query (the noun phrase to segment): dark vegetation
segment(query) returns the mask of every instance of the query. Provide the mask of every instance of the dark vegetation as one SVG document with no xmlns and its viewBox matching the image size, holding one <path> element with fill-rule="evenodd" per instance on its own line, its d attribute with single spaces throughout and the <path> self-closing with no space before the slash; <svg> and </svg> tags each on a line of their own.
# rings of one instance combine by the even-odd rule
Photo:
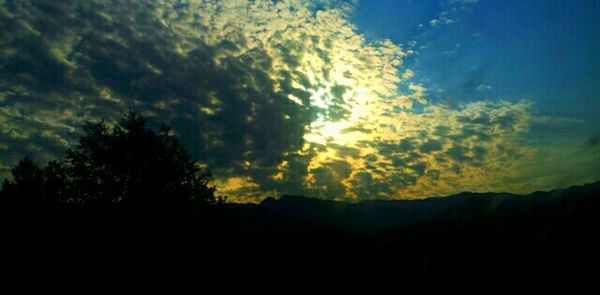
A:
<svg viewBox="0 0 600 295">
<path fill-rule="evenodd" d="M 86 257 L 99 263 L 127 257 L 124 261 L 155 264 L 159 261 L 177 261 L 206 268 L 209 263 L 215 262 L 225 269 L 234 263 L 246 268 L 226 270 L 255 272 L 254 266 L 270 263 L 278 266 L 274 271 L 308 265 L 312 274 L 343 270 L 354 272 L 357 276 L 380 274 L 395 278 L 480 279 L 504 281 L 527 280 L 533 277 L 546 279 L 571 277 L 577 279 L 595 276 L 598 261 L 598 232 L 600 183 L 527 195 L 465 193 L 453 196 L 416 201 L 375 201 L 352 204 L 319 200 L 296 196 L 283 196 L 280 200 L 268 199 L 257 205 L 228 204 L 217 196 L 208 170 L 199 168 L 166 126 L 155 133 L 140 115 L 131 112 L 116 126 L 111 128 L 103 122 L 87 124 L 79 143 L 66 153 L 65 158 L 54 161 L 41 168 L 25 157 L 13 170 L 12 180 L 5 180 L 0 193 L 0 220 L 7 253 L 22 262 L 28 259 L 50 259 L 62 264 L 68 258 Z"/>
<path fill-rule="evenodd" d="M 212 177 L 208 169 L 200 169 L 169 128 L 163 125 L 157 133 L 147 126 L 146 119 L 135 113 L 129 113 L 115 126 L 111 128 L 105 122 L 87 123 L 84 127 L 84 133 L 75 147 L 67 151 L 65 158 L 49 162 L 45 168 L 39 168 L 27 156 L 12 169 L 12 180 L 5 179 L 2 188 L 2 200 L 8 210 L 5 214 L 13 214 L 10 219 L 21 222 L 44 223 L 48 217 L 52 220 L 67 214 L 82 214 L 81 218 L 88 217 L 91 212 L 97 210 L 100 215 L 107 213 L 123 218 L 167 219 L 180 218 L 188 218 L 197 210 L 216 201 L 215 188 L 211 186 Z"/>
</svg>

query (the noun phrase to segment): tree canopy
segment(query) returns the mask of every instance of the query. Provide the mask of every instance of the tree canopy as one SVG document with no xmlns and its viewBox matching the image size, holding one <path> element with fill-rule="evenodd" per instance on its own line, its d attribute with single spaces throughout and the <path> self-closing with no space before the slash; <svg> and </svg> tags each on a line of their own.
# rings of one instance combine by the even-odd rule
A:
<svg viewBox="0 0 600 295">
<path fill-rule="evenodd" d="M 3 197 L 21 202 L 54 201 L 69 203 L 97 203 L 124 204 L 133 206 L 150 205 L 164 206 L 188 202 L 209 203 L 215 202 L 215 188 L 212 184 L 212 175 L 209 170 L 198 165 L 179 141 L 170 128 L 164 125 L 157 131 L 150 128 L 145 118 L 138 113 L 129 112 L 113 127 L 103 121 L 86 123 L 83 129 L 83 134 L 76 145 L 68 150 L 64 158 L 51 161 L 43 168 L 36 166 L 27 156 L 12 169 L 12 180 L 5 179 L 2 189 Z"/>
</svg>

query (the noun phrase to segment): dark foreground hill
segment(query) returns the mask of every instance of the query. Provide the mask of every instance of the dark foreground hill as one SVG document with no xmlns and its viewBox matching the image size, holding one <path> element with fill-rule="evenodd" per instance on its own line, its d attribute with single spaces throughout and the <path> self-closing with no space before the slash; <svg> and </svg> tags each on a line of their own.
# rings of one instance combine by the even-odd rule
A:
<svg viewBox="0 0 600 295">
<path fill-rule="evenodd" d="M 314 271 L 341 269 L 358 269 L 366 274 L 380 271 L 392 276 L 431 278 L 527 279 L 531 277 L 554 278 L 593 276 L 598 265 L 598 227 L 600 219 L 600 182 L 588 185 L 526 195 L 464 193 L 448 197 L 413 201 L 374 201 L 358 203 L 332 202 L 296 196 L 285 196 L 278 200 L 268 199 L 257 205 L 227 204 L 180 208 L 177 215 L 161 213 L 160 208 L 145 212 L 105 205 L 86 205 L 46 204 L 21 212 L 2 203 L 2 221 L 5 243 L 25 254 L 19 258 L 30 257 L 60 259 L 66 257 L 102 257 L 110 259 L 123 256 L 141 263 L 153 263 L 159 260 L 205 264 L 211 261 L 224 267 L 243 264 L 246 272 L 258 265 L 273 263 L 282 268 L 298 265 L 310 265 Z"/>
</svg>

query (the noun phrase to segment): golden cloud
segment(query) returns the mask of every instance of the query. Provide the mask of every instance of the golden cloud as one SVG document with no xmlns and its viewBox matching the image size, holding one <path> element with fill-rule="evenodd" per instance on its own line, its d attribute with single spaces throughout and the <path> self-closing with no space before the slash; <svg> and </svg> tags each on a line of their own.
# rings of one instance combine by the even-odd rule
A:
<svg viewBox="0 0 600 295">
<path fill-rule="evenodd" d="M 452 107 L 428 101 L 426 86 L 413 81 L 414 72 L 403 67 L 403 59 L 410 53 L 389 40 L 369 42 L 358 32 L 347 16 L 354 3 L 345 1 L 258 0 L 188 1 L 162 0 L 143 2 L 120 0 L 109 4 L 102 1 L 68 1 L 50 4 L 59 14 L 50 14 L 39 6 L 1 4 L 0 15 L 7 22 L 18 22 L 17 31 L 28 36 L 29 47 L 19 46 L 18 34 L 6 35 L 0 44 L 2 52 L 25 56 L 18 48 L 31 48 L 48 53 L 43 57 L 55 64 L 50 76 L 26 71 L 12 79 L 1 78 L 0 120 L 7 143 L 15 148 L 29 132 L 64 147 L 72 137 L 67 131 L 86 119 L 102 117 L 114 118 L 125 109 L 134 108 L 151 117 L 172 124 L 183 140 L 215 172 L 218 188 L 233 201 L 256 201 L 267 196 L 285 193 L 311 195 L 329 199 L 352 200 L 426 197 L 464 190 L 483 190 L 502 189 L 502 183 L 532 151 L 520 144 L 520 135 L 528 130 L 530 102 L 478 102 Z M 39 124 L 23 123 L 14 112 L 26 112 L 37 118 Z M 53 32 L 43 31 L 44 21 L 60 28 Z M 0 67 L 22 69 L 4 59 Z M 41 82 L 51 85 L 43 89 L 35 88 Z M 62 102 L 58 108 L 49 106 L 56 102 Z"/>
</svg>

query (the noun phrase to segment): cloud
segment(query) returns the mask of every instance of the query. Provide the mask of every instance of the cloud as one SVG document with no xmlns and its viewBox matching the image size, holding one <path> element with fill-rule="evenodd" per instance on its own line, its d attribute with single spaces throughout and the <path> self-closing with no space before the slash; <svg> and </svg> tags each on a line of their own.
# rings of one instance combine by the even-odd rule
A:
<svg viewBox="0 0 600 295">
<path fill-rule="evenodd" d="M 460 105 L 433 104 L 427 101 L 427 86 L 411 81 L 415 73 L 403 67 L 403 60 L 408 53 L 388 39 L 369 43 L 355 28 L 348 16 L 356 3 L 349 1 L 174 1 L 135 1 L 131 0 L 99 1 L 40 1 L 30 2 L 1 2 L 0 7 L 0 28 L 4 32 L 0 38 L 0 71 L 12 74 L 0 76 L 1 165 L 4 170 L 25 154 L 32 154 L 42 161 L 59 156 L 74 140 L 83 121 L 105 118 L 111 123 L 128 109 L 139 110 L 155 123 L 163 121 L 172 126 L 195 157 L 214 170 L 219 189 L 234 201 L 253 201 L 285 193 L 310 195 L 328 199 L 412 198 L 450 193 L 465 190 L 493 190 L 531 153 L 529 149 L 519 144 L 521 136 L 528 130 L 530 102 L 483 101 Z"/>
<path fill-rule="evenodd" d="M 451 0 L 447 3 L 454 4 L 474 4 L 480 1 L 478 0 Z"/>
<path fill-rule="evenodd" d="M 462 10 L 463 11 L 470 11 L 472 6 L 478 2 L 478 0 L 448 0 L 447 2 L 443 1 L 439 2 L 440 6 L 444 9 L 437 18 L 430 20 L 429 24 L 433 27 L 437 27 L 442 24 L 448 26 L 455 24 L 458 20 L 459 17 L 458 12 Z"/>
<path fill-rule="evenodd" d="M 440 13 L 440 14 L 437 19 L 432 19 L 429 23 L 432 27 L 436 27 L 441 24 L 447 25 L 448 26 L 453 24 L 456 22 L 455 20 L 451 18 L 450 14 L 448 11 L 444 11 Z"/>
<path fill-rule="evenodd" d="M 478 2 L 480 0 L 449 0 L 449 3 L 452 4 L 474 4 Z"/>
<path fill-rule="evenodd" d="M 493 89 L 493 86 L 488 84 L 482 84 L 478 85 L 476 89 L 479 91 L 489 90 Z"/>
</svg>

